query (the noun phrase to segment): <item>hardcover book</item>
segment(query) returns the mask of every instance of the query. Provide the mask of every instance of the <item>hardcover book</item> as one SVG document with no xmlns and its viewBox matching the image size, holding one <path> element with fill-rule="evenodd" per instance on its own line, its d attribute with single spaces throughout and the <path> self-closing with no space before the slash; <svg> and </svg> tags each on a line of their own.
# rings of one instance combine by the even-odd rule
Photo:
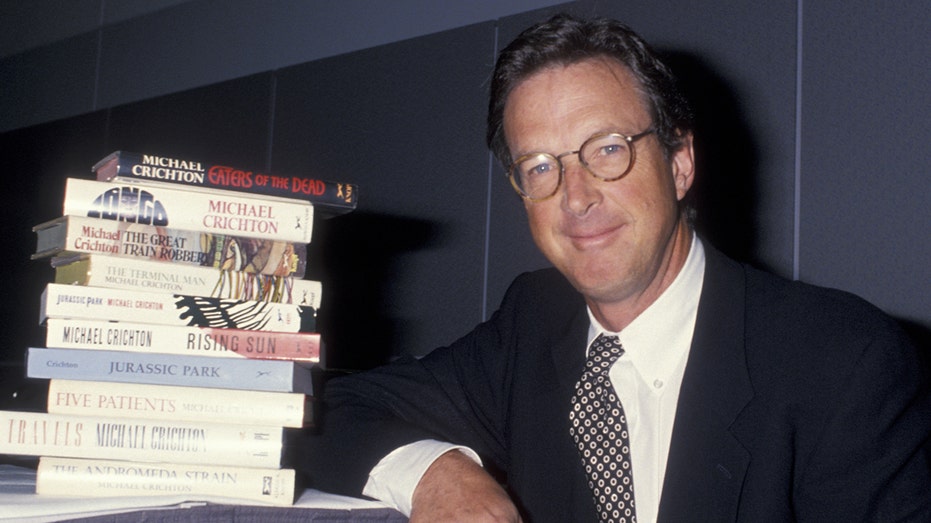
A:
<svg viewBox="0 0 931 523">
<path fill-rule="evenodd" d="M 295 473 L 293 469 L 266 469 L 232 466 L 162 463 L 50 457 L 40 457 L 36 475 L 36 494 L 47 496 L 76 497 L 160 496 L 181 494 L 196 500 L 203 496 L 228 498 L 237 504 L 250 504 L 255 502 L 280 506 L 289 506 L 293 504 L 295 489 Z"/>
<path fill-rule="evenodd" d="M 313 206 L 306 201 L 263 198 L 242 193 L 219 193 L 192 191 L 182 186 L 150 185 L 102 182 L 75 178 L 67 178 L 62 215 L 73 215 L 218 234 L 226 234 L 310 244 L 313 224 Z"/>
<path fill-rule="evenodd" d="M 119 151 L 115 151 L 92 167 L 98 181 L 162 183 L 217 190 L 225 190 L 289 198 L 297 198 L 309 201 L 323 214 L 330 216 L 346 213 L 355 209 L 358 199 L 358 189 L 354 184 L 340 183 L 301 176 L 286 176 L 199 161 Z"/>
<path fill-rule="evenodd" d="M 54 256 L 63 256 L 71 258 L 80 253 L 94 253 L 127 258 L 176 263 L 276 276 L 293 276 L 299 278 L 305 275 L 307 251 L 305 244 L 225 234 L 201 232 L 78 216 L 65 216 L 32 227 L 37 237 L 37 247 L 32 259 Z"/>
<path fill-rule="evenodd" d="M 179 421 L 196 421 L 206 423 L 228 423 L 231 419 L 241 424 L 298 428 L 313 425 L 311 397 L 301 393 L 274 392 L 108 382 L 53 379 L 49 381 L 47 405 L 48 413 L 122 418 L 165 419 Z"/>
<path fill-rule="evenodd" d="M 279 468 L 282 454 L 283 432 L 282 427 L 263 427 L 233 424 L 220 424 L 159 420 L 134 420 L 28 412 L 0 411 L 0 454 L 43 456 L 98 458 L 135 461 L 210 464 L 236 463 L 240 466 L 258 468 Z"/>
<path fill-rule="evenodd" d="M 144 260 L 133 260 L 97 254 L 87 254 L 72 259 L 53 259 L 55 270 L 55 283 L 71 285 L 72 284 L 139 291 L 156 291 L 193 296 L 203 296 L 230 299 L 287 303 L 320 309 L 322 286 L 319 281 L 299 279 L 292 277 L 268 276 L 238 271 L 225 271 L 207 267 L 173 264 Z"/>
<path fill-rule="evenodd" d="M 311 369 L 309 365 L 287 360 L 265 360 L 242 358 L 220 358 L 205 356 L 184 356 L 165 354 L 116 351 L 46 348 L 27 348 L 26 375 L 33 378 L 118 382 L 281 392 L 299 392 L 309 395 L 313 394 Z"/>
<path fill-rule="evenodd" d="M 224 328 L 278 332 L 316 332 L 316 309 L 312 307 L 281 303 L 218 298 L 175 294 L 163 292 L 152 292 L 50 283 L 41 294 L 40 303 L 39 324 L 44 323 L 49 318 L 73 318 L 96 319 L 105 318 L 109 320 L 153 324 Z"/>
<path fill-rule="evenodd" d="M 224 358 L 272 360 L 286 360 L 315 363 L 320 361 L 320 333 L 287 333 L 204 327 L 170 326 L 127 322 L 116 322 L 98 319 L 67 319 L 53 318 L 46 321 L 46 346 L 56 348 L 122 351 L 145 354 L 150 353 L 205 356 L 212 358 Z"/>
</svg>

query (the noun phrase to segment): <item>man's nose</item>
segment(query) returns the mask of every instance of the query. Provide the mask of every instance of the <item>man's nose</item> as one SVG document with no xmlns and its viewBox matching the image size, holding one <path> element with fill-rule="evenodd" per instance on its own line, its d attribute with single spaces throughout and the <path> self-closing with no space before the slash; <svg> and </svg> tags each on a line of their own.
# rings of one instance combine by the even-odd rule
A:
<svg viewBox="0 0 931 523">
<path fill-rule="evenodd" d="M 596 204 L 601 200 L 601 192 L 596 186 L 599 180 L 592 176 L 579 160 L 578 155 L 571 155 L 561 159 L 563 170 L 563 183 L 564 187 L 563 204 L 566 210 L 578 216 L 583 216 Z"/>
</svg>

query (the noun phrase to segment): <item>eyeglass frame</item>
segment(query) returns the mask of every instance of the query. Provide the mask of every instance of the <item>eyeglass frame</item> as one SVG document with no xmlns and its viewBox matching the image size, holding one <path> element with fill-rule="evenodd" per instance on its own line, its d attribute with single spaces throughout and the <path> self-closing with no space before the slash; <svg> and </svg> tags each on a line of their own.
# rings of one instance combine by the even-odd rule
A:
<svg viewBox="0 0 931 523">
<path fill-rule="evenodd" d="M 579 162 L 588 173 L 596 179 L 608 182 L 616 181 L 627 175 L 633 168 L 636 157 L 634 142 L 658 130 L 652 127 L 633 135 L 627 135 L 617 132 L 607 132 L 595 133 L 585 140 L 577 150 L 569 151 L 556 155 L 544 152 L 532 152 L 522 155 L 512 162 L 508 168 L 506 174 L 512 186 L 521 198 L 533 202 L 540 202 L 548 199 L 557 194 L 565 176 L 565 166 L 561 158 L 574 154 L 579 155 Z M 591 170 L 587 162 L 581 157 L 580 152 L 591 142 L 609 136 L 621 137 L 628 145 L 630 150 L 630 159 L 627 167 L 620 175 L 609 178 L 601 176 Z M 533 198 L 522 191 L 515 180 L 515 169 L 523 161 L 536 155 L 545 155 L 555 160 L 559 168 L 559 175 L 556 185 L 551 193 L 543 197 Z"/>
</svg>

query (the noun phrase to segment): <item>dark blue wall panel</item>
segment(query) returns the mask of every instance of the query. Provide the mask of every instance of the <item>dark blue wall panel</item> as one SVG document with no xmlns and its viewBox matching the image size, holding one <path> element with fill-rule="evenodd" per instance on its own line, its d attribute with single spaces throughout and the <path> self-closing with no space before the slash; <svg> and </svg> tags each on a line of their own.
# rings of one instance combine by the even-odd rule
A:
<svg viewBox="0 0 931 523">
<path fill-rule="evenodd" d="M 45 286 L 55 276 L 47 261 L 34 261 L 29 258 L 36 248 L 36 238 L 32 226 L 61 216 L 65 179 L 70 175 L 87 176 L 102 149 L 106 132 L 106 113 L 99 112 L 52 123 L 0 134 L 0 172 L 3 178 L 0 209 L 0 236 L 5 244 L 4 253 L 0 258 L 0 294 L 0 325 L 0 410 L 14 400 L 14 391 L 20 401 L 30 401 L 36 387 L 25 387 L 23 361 L 27 346 L 44 346 L 45 333 L 38 323 L 40 295 Z"/>
<path fill-rule="evenodd" d="M 931 37 L 931 10 L 926 2 L 854 3 L 833 0 L 805 3 L 802 77 L 801 222 L 799 238 L 801 279 L 856 292 L 893 314 L 927 330 L 931 329 L 931 151 L 927 145 L 931 132 Z"/>
<path fill-rule="evenodd" d="M 482 141 L 486 83 L 493 57 L 494 24 L 485 23 L 284 69 L 278 72 L 272 167 L 274 171 L 304 173 L 323 179 L 350 181 L 360 186 L 358 209 L 350 215 L 319 222 L 310 252 L 315 272 L 325 283 L 323 325 L 328 326 L 330 366 L 349 366 L 353 360 L 370 361 L 403 353 L 422 354 L 440 344 L 449 343 L 482 319 L 488 156 Z"/>
</svg>

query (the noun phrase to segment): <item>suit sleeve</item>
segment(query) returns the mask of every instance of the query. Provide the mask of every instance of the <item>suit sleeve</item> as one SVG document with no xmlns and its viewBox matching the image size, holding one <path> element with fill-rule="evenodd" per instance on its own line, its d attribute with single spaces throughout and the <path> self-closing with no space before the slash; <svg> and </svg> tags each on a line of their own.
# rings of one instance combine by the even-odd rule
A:
<svg viewBox="0 0 931 523">
<path fill-rule="evenodd" d="M 431 439 L 467 446 L 478 453 L 490 471 L 500 470 L 506 460 L 503 430 L 510 368 L 513 364 L 515 325 L 521 322 L 523 300 L 521 296 L 526 290 L 519 277 L 508 291 L 500 308 L 489 320 L 449 346 L 437 349 L 421 359 L 407 358 L 378 369 L 332 380 L 325 387 L 323 416 L 318 431 L 303 433 L 288 445 L 291 458 L 314 488 L 347 495 L 360 496 L 369 472 L 384 457 L 397 448 L 416 441 Z"/>
<path fill-rule="evenodd" d="M 865 343 L 849 375 L 844 377 L 837 398 L 837 407 L 828 419 L 796 485 L 795 505 L 799 521 L 931 521 L 931 475 L 926 446 L 931 428 L 931 407 L 929 403 L 927 370 L 917 356 L 917 352 L 895 326 L 884 325 L 871 330 L 874 336 Z"/>
</svg>

